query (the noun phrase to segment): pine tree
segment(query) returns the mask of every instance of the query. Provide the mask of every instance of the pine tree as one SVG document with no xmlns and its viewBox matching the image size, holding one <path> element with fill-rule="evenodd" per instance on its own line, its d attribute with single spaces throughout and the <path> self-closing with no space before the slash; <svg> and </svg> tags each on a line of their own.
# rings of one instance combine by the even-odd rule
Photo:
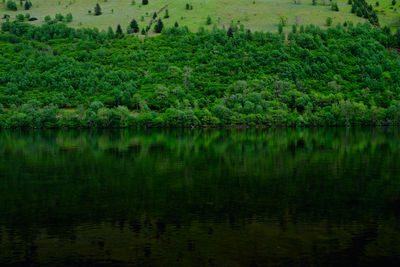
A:
<svg viewBox="0 0 400 267">
<path fill-rule="evenodd" d="M 24 6 L 25 10 L 29 10 L 31 6 L 32 5 L 28 2 L 30 1 L 25 1 L 25 5 Z"/>
<path fill-rule="evenodd" d="M 190 8 L 190 7 L 189 3 L 186 3 L 186 10 L 189 10 Z"/>
<path fill-rule="evenodd" d="M 130 29 L 132 33 L 136 33 L 139 32 L 139 27 L 137 22 L 134 18 L 130 23 Z"/>
<path fill-rule="evenodd" d="M 175 22 L 174 25 L 174 27 L 179 27 L 179 26 L 178 22 Z"/>
<path fill-rule="evenodd" d="M 146 33 L 145 29 L 143 28 L 142 27 L 141 34 L 143 35 L 147 34 Z"/>
<path fill-rule="evenodd" d="M 142 0 L 142 4 L 145 5 L 149 4 L 148 3 L 148 0 Z"/>
<path fill-rule="evenodd" d="M 121 27 L 119 23 L 116 30 L 116 35 L 119 37 L 123 36 L 123 32 Z"/>
<path fill-rule="evenodd" d="M 157 15 L 157 13 L 155 11 L 153 14 L 153 19 L 156 19 Z"/>
<path fill-rule="evenodd" d="M 161 32 L 163 28 L 163 23 L 161 19 L 158 19 L 156 26 L 155 24 L 155 28 L 154 28 L 156 33 L 161 33 Z"/>
<path fill-rule="evenodd" d="M 107 37 L 110 39 L 114 38 L 114 32 L 112 28 L 110 27 L 108 28 Z"/>
<path fill-rule="evenodd" d="M 169 14 L 168 9 L 166 9 L 164 18 L 169 18 Z"/>
<path fill-rule="evenodd" d="M 98 16 L 102 14 L 100 5 L 97 3 L 94 10 L 95 15 Z"/>
<path fill-rule="evenodd" d="M 229 27 L 227 32 L 227 36 L 231 38 L 233 37 L 233 31 L 232 27 Z"/>
</svg>

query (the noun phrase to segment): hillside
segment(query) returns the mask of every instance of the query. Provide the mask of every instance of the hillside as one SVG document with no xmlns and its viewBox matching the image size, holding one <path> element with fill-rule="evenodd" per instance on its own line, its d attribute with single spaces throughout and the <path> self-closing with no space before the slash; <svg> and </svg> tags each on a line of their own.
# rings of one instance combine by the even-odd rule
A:
<svg viewBox="0 0 400 267">
<path fill-rule="evenodd" d="M 400 123 L 400 59 L 396 51 L 400 48 L 400 31 L 395 36 L 385 29 L 376 28 L 368 24 L 355 26 L 351 22 L 345 27 L 339 25 L 324 31 L 313 25 L 298 28 L 297 32 L 289 35 L 255 32 L 234 28 L 229 32 L 225 30 L 201 31 L 193 33 L 182 27 L 165 29 L 161 35 L 142 39 L 132 36 L 86 29 L 75 30 L 59 23 L 36 27 L 21 23 L 3 23 L 0 39 L 0 127 L 125 127 L 138 126 L 155 127 L 241 125 L 283 125 L 288 126 L 355 125 L 396 125 Z"/>
<path fill-rule="evenodd" d="M 355 23 L 364 22 L 364 18 L 351 14 L 351 5 L 348 4 L 348 0 L 337 0 L 339 11 L 332 11 L 328 0 L 316 0 L 314 6 L 311 0 L 211 0 L 177 0 L 173 1 L 157 0 L 149 0 L 149 5 L 142 5 L 142 0 L 89 0 L 85 1 L 69 0 L 32 0 L 32 7 L 27 12 L 16 0 L 18 11 L 11 11 L 6 9 L 6 1 L 0 4 L 0 16 L 9 15 L 14 20 L 16 15 L 29 13 L 31 17 L 39 19 L 30 23 L 37 25 L 43 24 L 47 15 L 53 17 L 58 13 L 64 15 L 71 13 L 74 19 L 68 24 L 72 27 L 95 27 L 106 30 L 110 25 L 114 30 L 119 23 L 124 30 L 133 18 L 137 20 L 141 29 L 147 26 L 152 19 L 153 13 L 167 6 L 169 18 L 163 19 L 165 26 L 172 27 L 176 21 L 181 26 L 186 26 L 193 31 L 197 31 L 201 26 L 210 29 L 215 25 L 221 28 L 225 26 L 226 28 L 232 23 L 244 25 L 245 29 L 268 31 L 277 31 L 281 16 L 287 18 L 287 27 L 283 31 L 290 31 L 293 24 L 302 25 L 314 24 L 324 28 L 328 17 L 332 17 L 332 26 L 347 21 Z M 394 28 L 400 26 L 400 2 L 392 7 L 392 0 L 380 0 L 379 8 L 375 6 L 376 1 L 367 0 L 377 11 L 382 24 Z M 97 2 L 101 5 L 102 15 L 94 16 L 94 8 Z M 165 17 L 165 10 L 158 15 L 160 19 Z M 210 25 L 206 25 L 208 15 L 211 19 Z M 186 3 L 194 8 L 186 10 Z"/>
</svg>

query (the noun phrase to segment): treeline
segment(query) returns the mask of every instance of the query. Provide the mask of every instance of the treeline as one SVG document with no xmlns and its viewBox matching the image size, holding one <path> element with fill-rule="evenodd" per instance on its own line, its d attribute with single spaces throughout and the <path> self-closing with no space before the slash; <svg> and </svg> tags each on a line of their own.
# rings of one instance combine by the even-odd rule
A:
<svg viewBox="0 0 400 267">
<path fill-rule="evenodd" d="M 117 34 L 110 28 L 107 32 L 96 29 L 72 29 L 63 24 L 48 24 L 38 27 L 18 22 L 6 22 L 1 25 L 0 44 L 0 126 L 5 128 L 24 127 L 159 127 L 184 127 L 234 125 L 295 126 L 392 125 L 400 124 L 400 60 L 396 51 L 400 46 L 400 31 L 393 35 L 386 29 L 375 28 L 368 24 L 337 26 L 324 30 L 312 25 L 301 28 L 287 39 L 281 34 L 254 32 L 230 26 L 230 35 L 226 30 L 214 28 L 211 32 L 200 29 L 196 34 L 180 27 L 167 29 L 159 36 L 142 39 L 133 36 Z"/>
<path fill-rule="evenodd" d="M 369 4 L 364 0 L 349 0 L 348 3 L 352 5 L 351 12 L 352 13 L 356 14 L 358 17 L 362 17 L 368 20 L 372 25 L 379 26 L 379 20 L 376 12 L 373 8 L 371 4 Z"/>
</svg>

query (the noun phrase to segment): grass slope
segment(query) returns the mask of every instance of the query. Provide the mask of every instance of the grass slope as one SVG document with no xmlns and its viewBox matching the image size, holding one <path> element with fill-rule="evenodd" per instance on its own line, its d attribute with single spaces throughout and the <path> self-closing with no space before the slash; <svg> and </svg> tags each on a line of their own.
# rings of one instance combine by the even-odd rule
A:
<svg viewBox="0 0 400 267">
<path fill-rule="evenodd" d="M 106 29 L 110 26 L 114 28 L 120 23 L 124 30 L 133 17 L 138 21 L 140 28 L 147 26 L 154 12 L 168 4 L 170 18 L 162 20 L 166 26 L 171 26 L 177 21 L 180 26 L 188 26 L 190 30 L 196 31 L 201 26 L 210 28 L 214 25 L 227 27 L 231 22 L 242 24 L 247 28 L 254 30 L 271 31 L 277 31 L 277 26 L 281 15 L 288 18 L 287 32 L 291 29 L 290 25 L 297 23 L 301 25 L 314 24 L 324 27 L 327 16 L 333 18 L 332 26 L 345 21 L 351 21 L 355 23 L 365 21 L 350 12 L 351 6 L 347 4 L 347 0 L 338 0 L 339 12 L 330 11 L 330 5 L 323 5 L 324 0 L 318 0 L 318 5 L 312 6 L 312 0 L 301 0 L 300 4 L 294 4 L 292 0 L 245 0 L 150 0 L 148 5 L 143 6 L 141 0 L 137 0 L 134 6 L 131 0 L 110 0 L 105 1 L 91 0 L 82 1 L 76 0 L 32 0 L 33 6 L 30 11 L 24 11 L 17 0 L 18 11 L 12 11 L 6 10 L 6 3 L 0 3 L 0 15 L 9 14 L 13 20 L 17 14 L 30 13 L 31 17 L 37 17 L 38 21 L 32 23 L 39 25 L 44 23 L 44 16 L 49 15 L 53 16 L 59 12 L 64 15 L 71 12 L 74 18 L 69 26 L 76 27 L 96 27 L 100 29 Z M 388 9 L 384 16 L 384 23 L 392 24 L 396 22 L 397 11 Z M 100 4 L 104 13 L 100 16 L 93 16 L 93 10 L 96 3 Z M 390 4 L 391 0 L 382 0 L 381 8 L 386 10 L 386 3 Z M 212 17 L 212 24 L 207 26 L 206 21 L 207 16 Z M 185 10 L 186 3 L 193 5 L 193 10 Z M 164 18 L 164 11 L 159 16 Z M 88 10 L 92 10 L 92 14 L 88 14 Z M 140 21 L 143 15 L 145 21 Z"/>
<path fill-rule="evenodd" d="M 400 1 L 398 0 L 397 0 L 395 5 L 392 5 L 392 0 L 365 0 L 367 1 L 367 3 L 371 4 L 376 11 L 377 11 L 378 15 L 381 25 L 385 26 L 385 25 L 389 26 L 393 28 L 396 27 L 400 27 Z M 377 2 L 379 2 L 379 6 L 375 6 Z"/>
</svg>

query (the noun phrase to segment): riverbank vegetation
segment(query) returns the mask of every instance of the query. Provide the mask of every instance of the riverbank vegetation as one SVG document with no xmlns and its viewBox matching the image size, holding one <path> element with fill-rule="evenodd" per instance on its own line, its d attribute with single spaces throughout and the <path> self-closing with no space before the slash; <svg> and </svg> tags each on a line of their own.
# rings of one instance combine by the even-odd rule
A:
<svg viewBox="0 0 400 267">
<path fill-rule="evenodd" d="M 273 33 L 254 32 L 232 25 L 228 30 L 215 27 L 210 31 L 201 29 L 194 34 L 185 27 L 164 28 L 160 36 L 140 38 L 122 33 L 116 34 L 113 28 L 103 32 L 96 29 L 74 29 L 60 23 L 47 24 L 38 27 L 18 22 L 4 22 L 1 28 L 0 46 L 0 126 L 4 128 L 25 127 L 155 127 L 230 126 L 242 125 L 289 126 L 396 125 L 400 123 L 400 61 L 398 53 L 400 46 L 400 31 L 394 34 L 387 28 L 379 28 L 366 24 L 353 25 L 351 22 L 324 30 L 312 25 L 300 27 L 288 35 Z"/>
</svg>

